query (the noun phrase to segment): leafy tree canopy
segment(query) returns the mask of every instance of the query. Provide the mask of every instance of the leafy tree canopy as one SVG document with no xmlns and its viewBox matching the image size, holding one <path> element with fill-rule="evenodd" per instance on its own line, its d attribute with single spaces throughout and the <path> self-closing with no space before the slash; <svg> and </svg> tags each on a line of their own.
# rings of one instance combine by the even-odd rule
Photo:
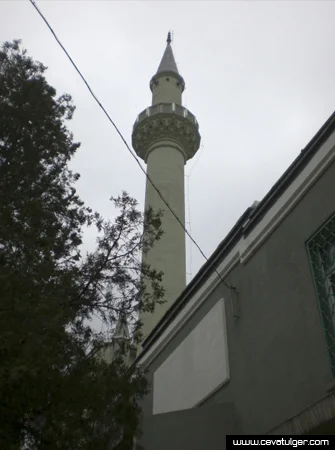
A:
<svg viewBox="0 0 335 450">
<path fill-rule="evenodd" d="M 144 215 L 138 210 L 137 202 L 125 192 L 110 200 L 120 212 L 112 224 L 84 204 L 74 186 L 80 175 L 71 171 L 68 165 L 79 147 L 66 125 L 73 115 L 75 108 L 69 95 L 56 96 L 56 90 L 49 85 L 44 75 L 46 67 L 29 57 L 18 41 L 5 43 L 0 50 L 0 360 L 0 448 L 7 449 L 116 449 L 129 448 L 132 437 L 138 430 L 140 411 L 138 403 L 147 390 L 146 378 L 139 367 L 126 365 L 122 357 L 116 357 L 110 365 L 97 356 L 105 343 L 104 335 L 92 327 L 93 316 L 100 317 L 111 332 L 120 314 L 126 315 L 130 321 L 134 346 L 141 337 L 141 324 L 137 317 L 140 311 L 153 311 L 155 304 L 162 302 L 161 274 L 140 262 L 142 248 L 149 249 L 161 235 L 160 215 L 148 210 L 145 219 L 146 234 L 143 238 Z M 98 230 L 96 250 L 83 256 L 80 251 L 85 226 L 94 226 Z"/>
</svg>

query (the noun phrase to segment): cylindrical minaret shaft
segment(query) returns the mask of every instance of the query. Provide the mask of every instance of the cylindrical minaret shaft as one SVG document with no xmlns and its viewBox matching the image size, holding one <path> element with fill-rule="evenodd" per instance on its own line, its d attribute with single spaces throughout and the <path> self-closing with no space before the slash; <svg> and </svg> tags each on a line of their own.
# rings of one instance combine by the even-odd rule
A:
<svg viewBox="0 0 335 450">
<path fill-rule="evenodd" d="M 145 261 L 155 268 L 164 272 L 163 285 L 165 289 L 165 297 L 166 303 L 160 306 L 156 306 L 156 311 L 152 314 L 148 314 L 144 321 L 143 331 L 145 336 L 154 327 L 165 312 L 186 286 L 186 262 L 185 239 L 185 231 L 164 203 L 156 190 L 152 186 L 147 180 L 146 189 L 145 208 L 152 207 L 154 211 L 163 210 L 162 223 L 163 236 L 148 253 Z M 147 161 L 147 171 L 148 175 L 173 211 L 183 224 L 185 224 L 184 179 L 184 155 L 174 147 L 172 141 L 166 141 L 158 144 L 156 149 L 149 154 Z"/>
<path fill-rule="evenodd" d="M 152 207 L 154 211 L 163 210 L 162 224 L 163 236 L 147 254 L 143 256 L 143 260 L 154 268 L 164 273 L 163 280 L 166 302 L 162 305 L 157 305 L 154 313 L 143 315 L 143 334 L 145 339 L 167 310 L 181 293 L 186 286 L 186 261 L 185 224 L 184 167 L 187 160 L 193 157 L 200 145 L 200 136 L 196 119 L 187 109 L 182 106 L 182 93 L 185 86 L 183 78 L 179 74 L 174 58 L 171 46 L 171 40 L 168 35 L 167 46 L 157 72 L 151 80 L 150 85 L 152 92 L 152 106 L 143 111 L 138 117 L 134 126 L 133 135 L 133 146 L 138 155 L 147 163 L 147 175 L 161 194 L 181 223 L 174 216 L 159 195 L 148 179 L 146 185 L 145 208 Z"/>
</svg>

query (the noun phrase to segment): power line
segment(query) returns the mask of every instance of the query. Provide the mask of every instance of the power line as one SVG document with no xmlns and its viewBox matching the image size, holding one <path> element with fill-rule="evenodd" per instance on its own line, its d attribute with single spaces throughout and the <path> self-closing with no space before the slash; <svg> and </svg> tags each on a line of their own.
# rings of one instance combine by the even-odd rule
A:
<svg viewBox="0 0 335 450">
<path fill-rule="evenodd" d="M 204 147 L 204 143 L 203 145 L 202 143 L 200 151 L 198 154 L 198 156 L 194 163 L 189 172 L 189 176 L 190 176 L 198 162 L 202 155 Z"/>
<path fill-rule="evenodd" d="M 67 51 L 58 38 L 48 21 L 40 10 L 36 4 L 35 0 L 29 0 L 47 26 L 57 42 L 64 52 L 79 75 L 85 84 L 89 91 L 92 96 L 104 113 L 113 126 L 128 150 L 131 155 L 135 160 L 138 165 L 163 202 L 167 207 L 178 222 L 182 227 L 187 235 L 197 248 L 206 261 L 208 261 L 208 259 L 197 243 L 192 237 L 184 225 L 178 217 L 164 198 L 149 176 L 143 168 L 139 160 L 130 147 L 115 123 L 110 116 L 93 92 L 90 86 L 73 60 Z M 226 283 L 221 276 L 216 268 L 215 271 L 219 277 L 222 283 L 228 288 L 235 291 L 236 289 L 235 287 Z"/>
</svg>

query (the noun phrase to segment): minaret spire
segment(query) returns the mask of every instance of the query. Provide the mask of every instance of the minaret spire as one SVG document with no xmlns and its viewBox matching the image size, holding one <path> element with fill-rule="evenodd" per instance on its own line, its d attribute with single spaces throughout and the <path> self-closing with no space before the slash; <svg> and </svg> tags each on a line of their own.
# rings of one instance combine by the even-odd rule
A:
<svg viewBox="0 0 335 450">
<path fill-rule="evenodd" d="M 120 314 L 114 332 L 113 337 L 114 341 L 116 339 L 121 339 L 130 340 L 130 337 L 128 325 L 126 316 L 124 314 Z"/>
<path fill-rule="evenodd" d="M 118 318 L 113 335 L 109 339 L 99 353 L 100 358 L 101 358 L 108 364 L 112 363 L 113 360 L 121 353 L 123 356 L 125 364 L 131 364 L 134 358 L 133 352 L 130 346 L 131 340 L 126 314 L 121 313 Z"/>
<path fill-rule="evenodd" d="M 175 60 L 171 44 L 172 41 L 171 36 L 171 32 L 168 33 L 167 41 L 167 45 L 160 63 L 157 71 L 154 77 L 156 77 L 161 74 L 166 74 L 175 75 L 182 80 L 182 78 L 179 73 Z"/>
<path fill-rule="evenodd" d="M 150 82 L 150 88 L 153 94 L 152 105 L 162 103 L 173 103 L 181 105 L 182 103 L 182 93 L 185 88 L 185 83 L 183 78 L 179 73 L 173 52 L 171 42 L 172 42 L 171 33 L 169 30 L 167 38 L 167 44 L 162 58 L 159 65 L 156 73 L 152 78 Z"/>
<path fill-rule="evenodd" d="M 152 93 L 152 105 L 139 114 L 133 129 L 132 138 L 133 147 L 136 152 L 147 164 L 147 170 L 148 178 L 146 188 L 145 209 L 152 208 L 155 212 L 163 210 L 162 225 L 163 236 L 147 253 L 142 255 L 142 260 L 158 271 L 163 271 L 163 284 L 166 302 L 162 305 L 157 305 L 154 313 L 148 313 L 142 314 L 143 328 L 143 336 L 146 338 L 167 310 L 174 302 L 186 286 L 185 214 L 184 169 L 186 162 L 194 156 L 200 146 L 200 137 L 197 120 L 192 113 L 182 106 L 182 94 L 185 87 L 184 81 L 178 70 L 174 57 L 171 44 L 171 31 L 167 36 L 167 44 L 156 74 L 151 79 L 150 86 Z M 168 203 L 174 214 L 168 208 L 162 200 L 161 194 Z"/>
</svg>

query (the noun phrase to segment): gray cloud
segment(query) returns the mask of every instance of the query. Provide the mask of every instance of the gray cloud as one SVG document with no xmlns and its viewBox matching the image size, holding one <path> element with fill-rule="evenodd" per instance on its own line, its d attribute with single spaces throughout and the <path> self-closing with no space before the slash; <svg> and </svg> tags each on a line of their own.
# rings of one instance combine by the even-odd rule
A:
<svg viewBox="0 0 335 450">
<path fill-rule="evenodd" d="M 333 26 L 335 2 L 185 2 L 39 1 L 38 5 L 106 108 L 130 144 L 132 126 L 137 116 L 151 101 L 149 81 L 157 68 L 164 50 L 167 30 L 172 29 L 174 33 L 173 47 L 179 70 L 186 82 L 184 104 L 197 116 L 204 145 L 199 162 L 199 153 L 187 165 L 186 174 L 190 173 L 189 188 L 192 234 L 208 257 L 246 208 L 255 200 L 261 199 L 334 110 L 335 98 L 335 30 Z M 116 132 L 91 97 L 79 77 L 30 3 L 23 2 L 0 2 L 0 41 L 21 38 L 31 56 L 48 66 L 47 79 L 60 93 L 67 92 L 71 94 L 77 107 L 75 118 L 69 125 L 81 147 L 71 166 L 82 175 L 77 187 L 82 198 L 106 217 L 114 218 L 109 198 L 124 189 L 137 198 L 143 209 L 145 177 L 131 157 Z M 193 277 L 204 261 L 197 249 L 192 248 L 192 273 Z M 85 248 L 92 251 L 96 234 L 90 229 L 85 235 Z M 190 253 L 188 244 L 188 272 L 190 272 Z"/>
</svg>

